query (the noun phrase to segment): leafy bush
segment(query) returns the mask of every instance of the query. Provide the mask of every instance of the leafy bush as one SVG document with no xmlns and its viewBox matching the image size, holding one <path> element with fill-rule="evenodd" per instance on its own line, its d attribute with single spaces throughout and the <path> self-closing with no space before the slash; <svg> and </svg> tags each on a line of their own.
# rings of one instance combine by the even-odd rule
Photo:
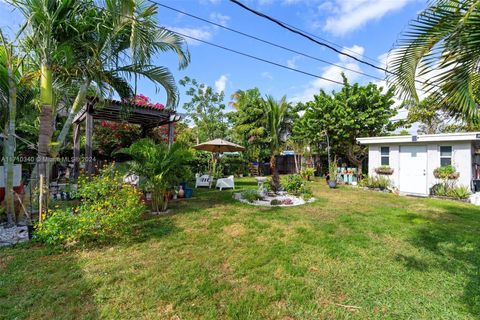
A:
<svg viewBox="0 0 480 320">
<path fill-rule="evenodd" d="M 382 190 L 387 189 L 391 186 L 391 182 L 387 177 L 381 176 L 370 176 L 363 179 L 359 182 L 360 186 L 371 188 L 378 188 Z"/>
<path fill-rule="evenodd" d="M 242 198 L 246 200 L 251 203 L 252 203 L 257 200 L 261 199 L 261 196 L 259 195 L 257 190 L 253 189 L 249 189 L 242 192 Z"/>
<path fill-rule="evenodd" d="M 270 203 L 270 205 L 275 206 L 281 205 L 282 203 L 280 200 L 276 199 L 272 199 Z"/>
<path fill-rule="evenodd" d="M 248 174 L 248 167 L 249 163 L 248 160 L 247 160 L 240 156 L 233 156 L 227 155 L 229 156 L 224 156 L 220 158 L 220 161 L 223 166 L 223 175 L 243 175 Z"/>
<path fill-rule="evenodd" d="M 302 179 L 300 175 L 291 175 L 287 176 L 285 181 L 283 181 L 283 184 L 286 192 L 296 195 L 300 195 L 306 200 L 310 199 L 312 196 L 312 192 L 310 188 Z"/>
<path fill-rule="evenodd" d="M 448 196 L 449 186 L 448 184 L 444 183 L 437 183 L 431 187 L 430 191 L 432 195 L 441 196 Z"/>
<path fill-rule="evenodd" d="M 294 175 L 288 175 L 284 181 L 283 182 L 284 187 L 287 192 L 295 194 L 298 194 L 301 190 L 304 184 L 304 182 L 301 177 L 301 176 L 297 174 L 292 174 Z"/>
<path fill-rule="evenodd" d="M 123 184 L 121 177 L 109 167 L 101 171 L 99 175 L 89 179 L 83 176 L 79 180 L 77 196 L 81 198 L 79 206 L 54 210 L 41 224 L 37 225 L 36 238 L 42 242 L 52 245 L 65 245 L 77 242 L 100 241 L 118 237 L 125 234 L 131 230 L 133 224 L 139 219 L 145 208 L 141 200 L 141 193 L 132 186 Z"/>
<path fill-rule="evenodd" d="M 310 180 L 310 177 L 313 177 L 315 173 L 315 169 L 313 168 L 306 168 L 302 170 L 301 170 L 300 174 L 303 179 L 305 179 Z"/>
</svg>

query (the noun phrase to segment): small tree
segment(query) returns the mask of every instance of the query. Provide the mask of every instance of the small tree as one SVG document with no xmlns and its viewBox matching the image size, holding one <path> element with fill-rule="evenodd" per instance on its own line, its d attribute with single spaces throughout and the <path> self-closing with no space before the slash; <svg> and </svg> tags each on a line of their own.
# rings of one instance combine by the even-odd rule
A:
<svg viewBox="0 0 480 320">
<path fill-rule="evenodd" d="M 129 162 L 130 170 L 141 177 L 141 184 L 144 190 L 152 193 L 152 209 L 158 212 L 167 210 L 168 200 L 167 191 L 182 179 L 188 171 L 187 165 L 192 157 L 191 150 L 182 143 L 176 142 L 170 147 L 164 142 L 157 144 L 149 138 L 145 138 L 137 141 L 127 148 L 121 150 L 121 152 L 130 155 L 133 160 Z"/>
<path fill-rule="evenodd" d="M 183 108 L 188 112 L 188 116 L 195 126 L 194 130 L 197 137 L 197 143 L 198 143 L 217 138 L 226 138 L 228 128 L 225 111 L 224 96 L 223 92 L 215 92 L 210 86 L 200 83 L 197 80 L 186 77 L 179 81 L 182 86 L 187 87 L 186 95 L 191 97 L 191 100 L 183 105 Z"/>
<path fill-rule="evenodd" d="M 393 107 L 393 99 L 394 91 L 392 87 L 384 93 L 382 88 L 372 83 L 362 86 L 358 84 L 350 85 L 346 77 L 342 73 L 344 86 L 339 92 L 334 92 L 330 95 L 321 90 L 319 94 L 314 96 L 314 100 L 308 102 L 303 122 L 310 137 L 319 143 L 328 137 L 333 154 L 346 156 L 351 162 L 357 166 L 360 174 L 362 173 L 362 163 L 368 154 L 366 146 L 357 145 L 356 138 L 380 135 L 392 131 L 399 126 L 399 122 L 393 123 L 390 119 L 397 114 L 397 110 Z"/>
<path fill-rule="evenodd" d="M 273 191 L 275 192 L 279 190 L 281 186 L 278 170 L 276 163 L 276 159 L 281 150 L 281 148 L 285 140 L 287 132 L 286 127 L 286 123 L 288 119 L 289 110 L 291 106 L 286 100 L 285 95 L 278 101 L 271 96 L 267 96 L 267 99 L 263 101 L 264 110 L 267 121 L 266 130 L 270 146 L 270 150 L 271 154 L 270 159 L 270 165 L 272 172 L 272 177 L 271 186 Z"/>
<path fill-rule="evenodd" d="M 232 137 L 246 148 L 243 153 L 249 160 L 260 162 L 268 156 L 269 143 L 266 130 L 267 120 L 265 116 L 261 94 L 258 88 L 243 91 L 239 90 L 232 95 L 233 101 L 229 103 L 236 111 L 228 114 L 229 118 L 232 123 Z"/>
</svg>

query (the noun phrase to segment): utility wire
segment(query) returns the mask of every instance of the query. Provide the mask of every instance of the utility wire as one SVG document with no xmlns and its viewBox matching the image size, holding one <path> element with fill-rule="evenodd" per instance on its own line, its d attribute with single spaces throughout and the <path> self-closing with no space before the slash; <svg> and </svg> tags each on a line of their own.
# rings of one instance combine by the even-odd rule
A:
<svg viewBox="0 0 480 320">
<path fill-rule="evenodd" d="M 289 31 L 304 37 L 317 44 L 325 47 L 337 53 L 351 58 L 360 63 L 367 65 L 371 67 L 385 72 L 390 73 L 387 69 L 377 66 L 371 63 L 358 58 L 348 53 L 346 53 L 323 41 L 319 41 L 301 31 L 297 28 L 290 27 L 290 26 L 274 18 L 263 13 L 253 9 L 245 5 L 237 0 L 229 0 L 233 3 L 254 14 L 270 21 Z"/>
<path fill-rule="evenodd" d="M 300 29 L 289 25 L 279 20 L 249 7 L 237 0 L 229 0 L 233 3 L 254 14 L 270 21 L 289 31 L 299 35 L 317 44 L 332 50 L 337 53 L 351 58 L 360 63 L 367 65 L 371 67 L 389 74 L 396 75 L 395 73 L 384 68 L 363 60 L 352 55 L 337 49 L 332 46 L 325 41 L 319 41 L 315 39 L 311 36 Z M 426 81 L 422 81 L 415 78 L 415 82 L 420 83 L 423 85 L 427 84 L 436 87 L 441 87 L 437 85 Z"/>
<path fill-rule="evenodd" d="M 207 44 L 211 46 L 231 52 L 240 55 L 259 61 L 289 70 L 296 72 L 316 78 L 338 84 L 343 85 L 343 82 L 338 81 L 331 79 L 318 75 L 305 71 L 283 65 L 279 63 L 275 62 L 246 53 L 242 52 L 220 45 L 210 42 L 203 40 L 175 31 L 169 30 L 183 37 L 187 38 Z"/>
<path fill-rule="evenodd" d="M 343 85 L 343 82 L 331 79 L 318 75 L 305 71 L 294 68 L 289 67 L 273 61 L 262 58 L 243 52 L 217 44 L 207 41 L 188 35 L 184 34 L 180 32 L 171 30 L 165 27 L 162 27 L 182 37 L 188 38 L 192 40 L 196 41 L 227 51 L 259 61 L 292 71 L 330 82 L 341 85 Z M 137 20 L 133 17 L 121 14 L 116 12 L 118 14 L 123 17 L 134 20 Z M 101 10 L 109 10 L 98 6 L 94 5 L 93 6 Z"/>
<path fill-rule="evenodd" d="M 246 37 L 250 38 L 255 40 L 269 45 L 275 47 L 282 49 L 286 51 L 294 53 L 301 56 L 327 64 L 349 71 L 372 78 L 379 80 L 385 80 L 383 78 L 360 71 L 337 64 L 296 50 L 287 47 L 258 37 L 223 25 L 207 19 L 198 16 L 169 6 L 152 0 L 146 0 L 151 3 L 170 10 L 193 18 L 210 24 L 215 26 Z"/>
<path fill-rule="evenodd" d="M 343 85 L 343 82 L 328 78 L 315 74 L 302 70 L 286 66 L 276 62 L 262 58 L 243 52 L 217 44 L 208 41 L 202 40 L 198 38 L 175 31 L 169 29 L 165 27 L 162 27 L 180 36 L 196 41 L 227 51 L 259 61 L 282 68 L 312 77 L 336 84 Z M 129 16 L 116 12 L 118 14 L 123 17 L 133 20 L 137 18 Z M 94 5 L 93 6 L 101 10 L 109 10 L 98 6 Z M 146 0 L 152 3 L 158 5 L 162 5 L 152 0 Z M 384 79 L 379 78 L 383 81 Z"/>
</svg>

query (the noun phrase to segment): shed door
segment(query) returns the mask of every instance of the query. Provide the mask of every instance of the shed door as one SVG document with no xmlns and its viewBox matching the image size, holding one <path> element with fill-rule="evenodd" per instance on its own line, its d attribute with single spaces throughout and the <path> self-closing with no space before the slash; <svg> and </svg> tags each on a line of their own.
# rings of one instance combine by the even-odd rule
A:
<svg viewBox="0 0 480 320">
<path fill-rule="evenodd" d="M 428 195 L 427 186 L 427 150 L 426 146 L 400 146 L 399 173 L 400 174 L 399 181 L 399 186 L 400 192 L 412 194 Z"/>
</svg>

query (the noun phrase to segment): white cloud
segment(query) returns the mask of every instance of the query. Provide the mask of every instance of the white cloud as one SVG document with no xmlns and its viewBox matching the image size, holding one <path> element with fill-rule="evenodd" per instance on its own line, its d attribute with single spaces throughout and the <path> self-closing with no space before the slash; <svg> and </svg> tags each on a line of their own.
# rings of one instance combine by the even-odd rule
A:
<svg viewBox="0 0 480 320">
<path fill-rule="evenodd" d="M 227 26 L 228 23 L 230 19 L 230 17 L 217 12 L 212 12 L 210 15 L 210 20 L 212 20 L 214 22 L 223 26 Z"/>
<path fill-rule="evenodd" d="M 217 92 L 219 93 L 224 91 L 225 90 L 228 79 L 227 75 L 221 75 L 215 82 L 215 87 Z"/>
<path fill-rule="evenodd" d="M 323 25 L 323 30 L 324 30 L 336 35 L 343 35 L 362 27 L 370 21 L 380 19 L 387 14 L 394 11 L 399 10 L 414 0 L 336 0 L 321 4 L 321 11 L 325 10 L 330 12 L 330 14 Z"/>
<path fill-rule="evenodd" d="M 295 56 L 291 58 L 292 59 L 287 60 L 287 66 L 290 68 L 297 68 L 297 62 L 303 57 L 301 56 Z"/>
<path fill-rule="evenodd" d="M 211 31 L 205 28 L 200 28 L 180 27 L 165 27 L 170 30 L 178 33 L 182 35 L 190 36 L 196 39 L 201 40 L 207 41 L 211 39 L 213 35 Z M 201 42 L 185 37 L 185 39 L 189 45 L 197 45 L 201 44 Z"/>
<path fill-rule="evenodd" d="M 266 71 L 262 73 L 261 76 L 266 79 L 271 80 L 273 80 L 273 76 L 268 72 Z"/>
<path fill-rule="evenodd" d="M 338 56 L 339 61 L 336 64 L 350 69 L 355 71 L 352 71 L 346 70 L 337 66 L 330 66 L 325 68 L 321 74 L 322 77 L 341 82 L 343 81 L 341 74 L 343 72 L 351 83 L 355 82 L 360 76 L 356 71 L 362 71 L 358 63 L 352 59 L 340 54 Z M 312 99 L 314 95 L 319 93 L 320 89 L 327 91 L 327 92 L 335 89 L 339 89 L 342 85 L 318 78 L 309 83 L 303 91 L 292 98 L 292 101 L 300 101 L 304 102 Z M 342 51 L 351 50 L 363 56 L 364 48 L 360 46 L 354 45 L 354 47 L 346 48 Z"/>
</svg>

